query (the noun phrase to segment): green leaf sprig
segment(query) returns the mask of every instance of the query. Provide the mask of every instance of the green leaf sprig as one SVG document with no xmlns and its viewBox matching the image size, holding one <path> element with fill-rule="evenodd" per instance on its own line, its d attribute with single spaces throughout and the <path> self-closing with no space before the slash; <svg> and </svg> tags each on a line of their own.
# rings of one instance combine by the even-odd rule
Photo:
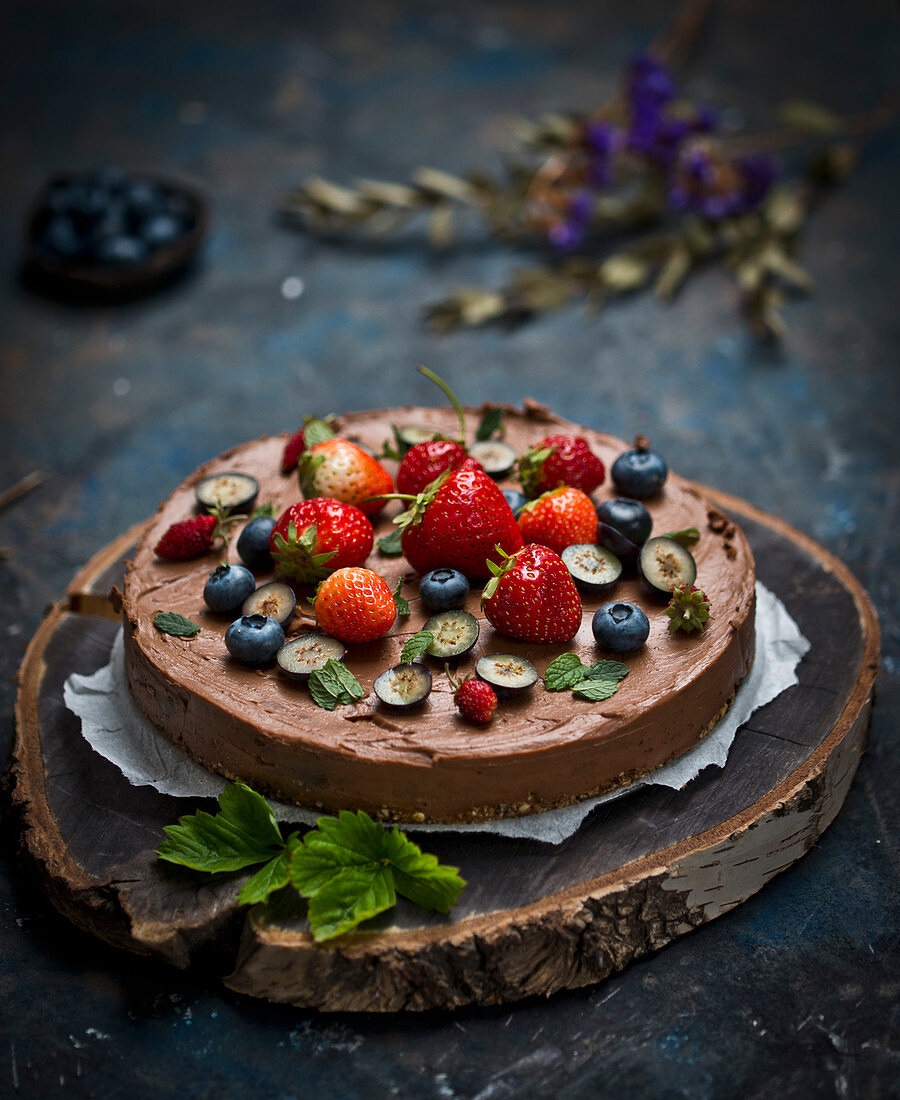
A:
<svg viewBox="0 0 900 1100">
<path fill-rule="evenodd" d="M 475 434 L 476 441 L 488 441 L 496 436 L 502 438 L 504 434 L 504 427 L 503 423 L 504 409 L 497 407 L 486 407 L 483 412 Z"/>
<path fill-rule="evenodd" d="M 189 638 L 196 636 L 201 630 L 200 625 L 178 613 L 170 612 L 158 612 L 153 619 L 154 626 L 162 633 L 176 637 Z"/>
<path fill-rule="evenodd" d="M 402 576 L 398 578 L 397 584 L 393 593 L 394 600 L 397 611 L 397 615 L 401 617 L 408 617 L 410 614 L 410 609 L 408 601 L 401 595 L 402 586 L 405 579 Z"/>
<path fill-rule="evenodd" d="M 364 697 L 366 692 L 358 680 L 341 661 L 329 658 L 324 667 L 313 672 L 309 678 L 308 685 L 313 701 L 322 708 L 331 711 L 340 705 L 349 705 Z"/>
<path fill-rule="evenodd" d="M 666 533 L 663 537 L 670 538 L 678 542 L 686 548 L 689 549 L 698 542 L 701 536 L 698 528 L 689 528 Z"/>
<path fill-rule="evenodd" d="M 434 635 L 431 631 L 425 630 L 421 630 L 411 637 L 405 644 L 401 652 L 401 663 L 407 664 L 417 661 L 427 650 L 434 640 Z"/>
<path fill-rule="evenodd" d="M 226 787 L 219 796 L 220 811 L 215 816 L 203 811 L 181 817 L 178 824 L 165 827 L 166 838 L 156 851 L 161 860 L 212 874 L 234 872 L 262 864 L 257 872 L 242 885 L 237 898 L 241 904 L 260 904 L 276 891 L 292 885 L 309 903 L 308 915 L 313 938 L 319 943 L 353 930 L 358 924 L 394 906 L 397 893 L 422 907 L 446 913 L 454 906 L 465 883 L 455 867 L 441 865 L 434 855 L 424 853 L 395 826 L 390 831 L 363 812 L 341 811 L 337 818 L 323 816 L 303 838 L 295 831 L 285 838 L 266 800 L 239 781 Z"/>
<path fill-rule="evenodd" d="M 628 673 L 628 667 L 621 662 L 613 660 L 601 660 L 585 667 L 575 653 L 564 653 L 552 661 L 545 672 L 544 683 L 548 691 L 555 692 L 570 690 L 579 697 L 593 702 L 608 699 L 617 692 L 619 683 Z"/>
<path fill-rule="evenodd" d="M 402 554 L 402 530 L 396 529 L 389 534 L 378 539 L 377 546 L 379 552 L 387 556 L 398 556 Z"/>
</svg>

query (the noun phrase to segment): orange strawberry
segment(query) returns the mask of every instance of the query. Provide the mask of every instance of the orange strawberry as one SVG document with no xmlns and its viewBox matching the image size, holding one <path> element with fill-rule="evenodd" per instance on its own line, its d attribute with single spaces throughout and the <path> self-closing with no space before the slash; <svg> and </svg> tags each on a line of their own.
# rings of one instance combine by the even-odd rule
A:
<svg viewBox="0 0 900 1100">
<path fill-rule="evenodd" d="M 272 556 L 280 572 L 303 583 L 315 582 L 342 567 L 363 564 L 372 549 L 374 537 L 372 523 L 360 509 L 352 505 L 328 498 L 316 498 L 294 504 L 281 515 L 271 532 L 270 545 Z"/>
<path fill-rule="evenodd" d="M 346 643 L 360 643 L 372 641 L 381 637 L 389 631 L 396 618 L 396 605 L 390 587 L 380 575 L 371 570 L 360 567 L 345 567 L 338 570 L 319 584 L 314 601 L 314 608 L 318 625 L 325 633 Z"/>
<path fill-rule="evenodd" d="M 597 514 L 589 497 L 579 489 L 564 486 L 546 492 L 535 500 L 525 505 L 518 514 L 517 520 L 525 543 L 535 543 L 543 545 L 560 554 L 567 546 L 578 543 L 592 543 L 596 541 L 597 529 Z"/>
<path fill-rule="evenodd" d="M 327 497 L 355 505 L 371 517 L 383 508 L 385 501 L 370 499 L 393 491 L 393 481 L 390 474 L 374 457 L 352 442 L 337 437 L 316 444 L 301 455 L 298 465 L 301 486 L 306 498 Z"/>
<path fill-rule="evenodd" d="M 568 641 L 578 632 L 582 618 L 582 606 L 577 590 L 566 566 L 554 551 L 544 546 L 531 544 L 523 548 L 499 566 L 489 563 L 493 576 L 483 590 L 482 603 L 488 621 L 502 634 L 525 641 L 545 643 L 560 643 Z"/>
</svg>

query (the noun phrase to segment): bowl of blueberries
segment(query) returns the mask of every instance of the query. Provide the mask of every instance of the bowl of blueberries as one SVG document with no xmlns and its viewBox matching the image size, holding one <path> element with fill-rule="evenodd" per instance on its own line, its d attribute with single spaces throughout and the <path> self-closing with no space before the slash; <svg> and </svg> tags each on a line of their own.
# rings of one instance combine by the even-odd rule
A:
<svg viewBox="0 0 900 1100">
<path fill-rule="evenodd" d="M 144 174 L 129 174 L 114 166 L 81 173 L 55 175 L 47 181 L 38 196 L 28 221 L 26 247 L 26 275 L 29 280 L 61 293 L 80 293 L 99 297 L 136 296 L 168 282 L 184 270 L 195 257 L 206 231 L 206 205 L 197 193 L 184 185 Z"/>
</svg>

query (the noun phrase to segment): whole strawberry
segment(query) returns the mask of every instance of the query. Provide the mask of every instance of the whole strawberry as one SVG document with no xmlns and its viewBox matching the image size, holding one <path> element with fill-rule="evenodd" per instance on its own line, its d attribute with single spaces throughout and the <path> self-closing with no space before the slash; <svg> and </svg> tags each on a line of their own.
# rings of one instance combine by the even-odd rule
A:
<svg viewBox="0 0 900 1100">
<path fill-rule="evenodd" d="M 454 695 L 456 705 L 462 717 L 468 721 L 480 725 L 485 725 L 490 722 L 497 707 L 497 696 L 490 684 L 480 680 L 467 678 L 456 688 Z"/>
<path fill-rule="evenodd" d="M 519 462 L 519 477 L 526 496 L 532 498 L 561 485 L 573 486 L 589 494 L 603 482 L 605 474 L 604 464 L 592 452 L 583 438 L 564 435 L 549 435 L 527 450 Z"/>
<path fill-rule="evenodd" d="M 560 555 L 567 546 L 580 543 L 592 543 L 596 541 L 597 527 L 597 513 L 589 497 L 579 489 L 563 486 L 544 493 L 534 501 L 527 504 L 518 513 L 517 520 L 525 543 L 536 543 L 548 547 Z"/>
<path fill-rule="evenodd" d="M 374 457 L 352 442 L 337 437 L 316 444 L 301 455 L 298 466 L 301 486 L 306 498 L 327 497 L 358 506 L 367 516 L 374 516 L 384 505 L 385 501 L 373 498 L 393 491 L 392 477 Z"/>
<path fill-rule="evenodd" d="M 210 548 L 214 539 L 217 520 L 214 515 L 200 515 L 185 521 L 178 522 L 169 527 L 157 543 L 155 550 L 157 557 L 167 560 L 185 560 L 196 557 L 207 552 Z"/>
<path fill-rule="evenodd" d="M 517 551 L 522 546 L 522 537 L 509 504 L 501 491 L 476 461 L 467 458 L 459 469 L 442 475 L 419 495 L 401 519 L 403 531 L 401 542 L 402 551 L 412 567 L 421 575 L 440 567 L 453 568 L 472 578 L 488 576 L 487 559 L 499 560 L 496 547 L 507 554 Z"/>
<path fill-rule="evenodd" d="M 466 450 L 462 444 L 452 440 L 432 440 L 413 445 L 407 452 L 400 463 L 396 478 L 397 492 L 415 495 L 421 492 L 437 477 L 445 471 L 458 469 L 467 458 Z"/>
<path fill-rule="evenodd" d="M 544 546 L 528 545 L 504 562 L 502 566 L 490 565 L 494 575 L 483 590 L 482 603 L 488 621 L 501 633 L 520 640 L 543 643 L 563 643 L 573 638 L 581 625 L 582 607 L 578 592 L 566 566 L 554 551 Z"/>
<path fill-rule="evenodd" d="M 319 584 L 314 601 L 314 608 L 318 625 L 325 633 L 346 643 L 364 643 L 380 638 L 389 631 L 396 618 L 396 605 L 390 587 L 380 575 L 369 569 L 358 567 L 346 567 L 337 570 Z"/>
<path fill-rule="evenodd" d="M 342 567 L 362 565 L 372 550 L 374 538 L 372 523 L 359 508 L 334 499 L 317 498 L 293 504 L 280 516 L 270 535 L 270 550 L 279 572 L 302 583 L 317 581 Z"/>
<path fill-rule="evenodd" d="M 323 420 L 317 418 L 307 417 L 304 426 L 291 436 L 285 446 L 281 461 L 281 473 L 288 475 L 296 469 L 300 458 L 307 448 L 325 439 L 333 437 L 334 433 L 329 423 L 333 418 L 329 416 Z"/>
</svg>

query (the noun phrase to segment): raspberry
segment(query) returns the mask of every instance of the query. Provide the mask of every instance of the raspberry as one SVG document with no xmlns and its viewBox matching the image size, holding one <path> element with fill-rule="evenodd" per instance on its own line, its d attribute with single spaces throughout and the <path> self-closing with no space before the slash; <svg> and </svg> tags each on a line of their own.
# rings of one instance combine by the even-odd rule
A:
<svg viewBox="0 0 900 1100">
<path fill-rule="evenodd" d="M 160 539 L 155 548 L 155 553 L 159 558 L 167 560 L 185 560 L 207 553 L 212 543 L 217 522 L 215 516 L 203 515 L 171 525 Z"/>
<path fill-rule="evenodd" d="M 492 718 L 497 705 L 497 697 L 495 692 L 489 684 L 483 681 L 474 679 L 465 679 L 456 691 L 455 696 L 456 705 L 463 718 L 475 724 L 484 725 L 490 722 Z"/>
</svg>

